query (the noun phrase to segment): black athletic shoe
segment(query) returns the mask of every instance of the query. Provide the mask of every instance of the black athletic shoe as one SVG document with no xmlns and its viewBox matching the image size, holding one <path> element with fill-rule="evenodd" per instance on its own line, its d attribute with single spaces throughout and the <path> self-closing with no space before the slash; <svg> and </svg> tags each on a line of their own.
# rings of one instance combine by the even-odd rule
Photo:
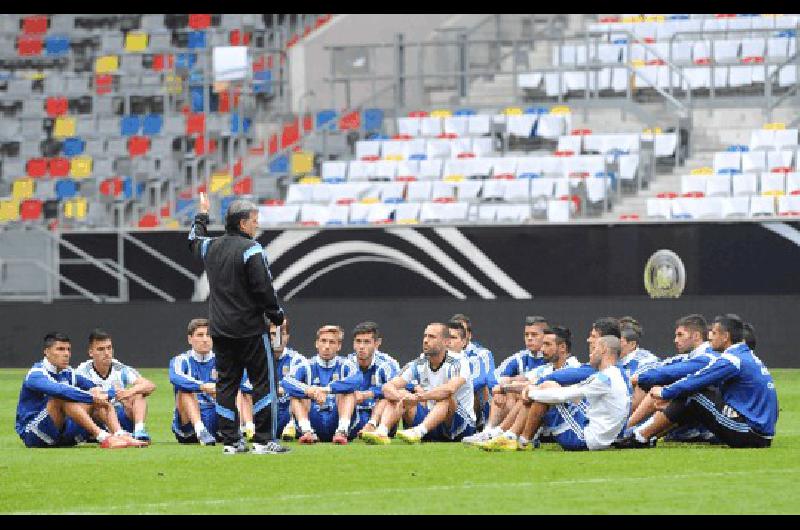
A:
<svg viewBox="0 0 800 530">
<path fill-rule="evenodd" d="M 224 445 L 223 450 L 223 454 L 233 454 L 244 453 L 248 452 L 248 448 L 246 442 L 241 439 L 235 444 L 231 445 Z"/>
<path fill-rule="evenodd" d="M 653 438 L 648 441 L 643 443 L 637 440 L 635 436 L 631 435 L 631 436 L 624 438 L 613 443 L 612 444 L 613 447 L 621 449 L 633 449 L 652 448 L 656 447 L 657 439 Z"/>
</svg>

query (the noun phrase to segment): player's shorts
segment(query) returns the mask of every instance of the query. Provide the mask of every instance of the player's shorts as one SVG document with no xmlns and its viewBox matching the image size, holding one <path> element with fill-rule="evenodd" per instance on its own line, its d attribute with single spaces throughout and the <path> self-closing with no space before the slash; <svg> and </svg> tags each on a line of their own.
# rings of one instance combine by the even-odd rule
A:
<svg viewBox="0 0 800 530">
<path fill-rule="evenodd" d="M 288 424 L 291 419 L 291 414 L 290 410 L 288 406 L 284 407 L 279 405 L 278 410 L 276 433 L 275 432 L 276 437 L 280 437 L 284 429 Z"/>
<path fill-rule="evenodd" d="M 588 424 L 588 420 L 585 414 L 585 405 L 583 402 L 578 404 L 557 404 L 552 406 L 545 415 L 545 421 L 550 424 L 549 433 L 554 439 L 564 450 L 571 451 L 588 450 L 584 436 L 584 429 Z"/>
<path fill-rule="evenodd" d="M 427 433 L 423 438 L 424 441 L 458 442 L 465 437 L 475 433 L 475 422 L 463 412 L 458 410 L 453 413 L 451 422 L 448 426 L 445 422 L 440 423 L 437 427 Z M 414 427 L 421 424 L 430 411 L 425 405 L 418 403 L 415 412 L 414 418 L 410 427 Z"/>
<path fill-rule="evenodd" d="M 180 416 L 176 408 L 173 419 L 172 430 L 175 435 L 176 439 L 179 443 L 199 443 L 194 427 L 190 422 L 180 425 Z M 207 407 L 201 407 L 200 410 L 202 422 L 208 431 L 219 441 L 222 440 L 217 431 L 217 417 L 215 408 Z"/>
<path fill-rule="evenodd" d="M 45 409 L 26 425 L 23 432 L 20 437 L 27 448 L 62 447 L 70 447 L 84 441 L 88 438 L 88 433 L 73 420 L 69 417 L 65 418 L 65 422 L 61 429 L 58 428 Z"/>
<path fill-rule="evenodd" d="M 676 442 L 695 443 L 705 442 L 714 443 L 720 442 L 715 435 L 709 430 L 699 424 L 679 426 L 668 433 L 664 436 L 664 441 Z"/>
<path fill-rule="evenodd" d="M 328 406 L 321 409 L 318 404 L 312 401 L 309 413 L 309 420 L 313 430 L 315 431 L 320 441 L 326 442 L 330 442 L 335 434 L 338 423 L 338 412 L 335 406 Z"/>
</svg>

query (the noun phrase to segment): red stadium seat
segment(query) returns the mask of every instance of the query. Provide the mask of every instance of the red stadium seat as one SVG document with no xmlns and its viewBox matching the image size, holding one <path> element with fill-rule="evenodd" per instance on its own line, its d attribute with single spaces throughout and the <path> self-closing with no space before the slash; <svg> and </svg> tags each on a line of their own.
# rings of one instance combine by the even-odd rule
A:
<svg viewBox="0 0 800 530">
<path fill-rule="evenodd" d="M 661 192 L 663 193 L 658 193 L 656 197 L 658 198 L 662 198 L 673 199 L 678 197 L 678 194 L 674 192 Z"/>
<path fill-rule="evenodd" d="M 414 176 L 397 176 L 394 181 L 403 182 L 413 182 L 417 180 L 418 179 Z"/>
<path fill-rule="evenodd" d="M 19 211 L 20 219 L 24 221 L 31 220 L 39 220 L 42 215 L 43 204 L 41 200 L 35 199 L 27 199 L 21 202 Z"/>
<path fill-rule="evenodd" d="M 569 177 L 576 178 L 586 178 L 590 177 L 590 173 L 588 172 L 571 172 L 570 174 L 569 172 Z"/>
<path fill-rule="evenodd" d="M 355 200 L 354 198 L 341 198 L 336 200 L 335 204 L 340 205 L 348 205 L 356 201 Z"/>
<path fill-rule="evenodd" d="M 339 121 L 339 130 L 355 130 L 360 128 L 361 124 L 361 113 L 357 111 L 355 111 L 342 115 Z"/>
<path fill-rule="evenodd" d="M 271 206 L 283 206 L 285 203 L 285 201 L 280 199 L 269 199 L 262 201 L 263 206 L 264 205 Z"/>
<path fill-rule="evenodd" d="M 456 201 L 454 197 L 440 197 L 435 199 L 431 202 L 444 204 L 447 203 L 452 203 L 456 202 Z"/>
<path fill-rule="evenodd" d="M 117 197 L 121 195 L 123 186 L 122 179 L 118 177 L 110 177 L 112 178 L 107 178 L 102 181 L 99 188 L 100 194 L 111 197 Z M 188 198 L 192 197 L 190 193 Z"/>
<path fill-rule="evenodd" d="M 425 111 L 413 111 L 408 113 L 408 117 L 415 118 L 424 117 L 428 117 L 429 113 Z"/>
<path fill-rule="evenodd" d="M 153 228 L 159 226 L 159 221 L 158 217 L 154 214 L 146 214 L 139 219 L 138 226 L 141 228 Z"/>
<path fill-rule="evenodd" d="M 397 134 L 392 137 L 393 140 L 411 140 L 414 138 L 410 135 L 404 134 Z"/>
<path fill-rule="evenodd" d="M 510 173 L 501 173 L 503 174 L 499 174 L 493 175 L 493 178 L 497 180 L 515 180 L 516 178 L 514 174 Z"/>
<path fill-rule="evenodd" d="M 789 173 L 793 171 L 793 168 L 789 166 L 780 166 L 778 167 L 773 167 L 770 171 L 770 172 L 775 173 Z"/>
<path fill-rule="evenodd" d="M 458 160 L 459 159 L 468 159 L 475 158 L 475 154 L 471 152 L 462 152 L 457 155 Z"/>
<path fill-rule="evenodd" d="M 43 34 L 47 32 L 48 26 L 48 20 L 46 16 L 42 15 L 36 15 L 32 16 L 24 17 L 22 27 L 23 33 L 28 35 L 35 34 Z"/>
<path fill-rule="evenodd" d="M 153 57 L 152 69 L 155 71 L 162 71 L 166 69 L 171 70 L 174 68 L 174 55 L 170 54 L 158 54 Z"/>
<path fill-rule="evenodd" d="M 66 158 L 58 157 L 49 160 L 48 165 L 48 172 L 51 177 L 57 178 L 64 177 L 68 176 L 70 169 L 70 160 Z"/>
<path fill-rule="evenodd" d="M 438 139 L 454 139 L 458 138 L 458 134 L 454 133 L 442 133 L 437 136 Z"/>
<path fill-rule="evenodd" d="M 585 135 L 589 135 L 593 134 L 591 129 L 583 128 L 580 129 L 578 128 L 572 130 L 570 134 L 573 135 L 583 136 Z"/>
<path fill-rule="evenodd" d="M 189 14 L 189 25 L 192 29 L 199 30 L 208 28 L 211 24 L 211 14 Z"/>
<path fill-rule="evenodd" d="M 281 149 L 286 148 L 296 143 L 299 139 L 300 134 L 299 131 L 299 125 L 296 120 L 293 122 L 284 124 L 283 129 L 281 135 Z"/>
<path fill-rule="evenodd" d="M 561 151 L 557 150 L 554 152 L 554 156 L 559 157 L 567 157 L 574 156 L 574 151 L 570 150 L 565 150 Z"/>
<path fill-rule="evenodd" d="M 303 221 L 299 223 L 301 227 L 302 226 L 319 226 L 320 223 L 317 221 Z"/>
<path fill-rule="evenodd" d="M 232 174 L 234 178 L 241 176 L 243 169 L 243 162 L 240 158 L 234 164 Z"/>
<path fill-rule="evenodd" d="M 19 56 L 36 56 L 41 55 L 43 47 L 43 39 L 39 37 L 20 36 L 17 40 L 17 48 Z"/>
<path fill-rule="evenodd" d="M 376 155 L 365 155 L 360 158 L 361 161 L 365 161 L 374 162 L 380 160 L 380 156 Z"/>
<path fill-rule="evenodd" d="M 32 158 L 27 161 L 26 167 L 26 175 L 35 178 L 43 177 L 46 173 L 47 169 L 47 159 L 43 158 Z"/>
<path fill-rule="evenodd" d="M 623 214 L 619 216 L 620 221 L 621 220 L 639 220 L 640 218 L 641 217 L 637 214 Z"/>
<path fill-rule="evenodd" d="M 46 101 L 46 110 L 48 117 L 52 118 L 66 114 L 68 111 L 68 102 L 67 98 L 63 97 L 48 97 Z"/>
<path fill-rule="evenodd" d="M 744 64 L 761 64 L 765 61 L 763 56 L 748 56 L 741 59 Z"/>
<path fill-rule="evenodd" d="M 309 114 L 303 117 L 303 130 L 306 132 L 311 131 L 314 127 L 313 116 Z"/>
<path fill-rule="evenodd" d="M 208 147 L 208 153 L 215 153 L 217 149 L 217 140 L 213 138 L 208 142 L 207 146 L 205 136 L 198 136 L 195 138 L 194 151 L 197 156 L 201 156 L 205 154 Z"/>
<path fill-rule="evenodd" d="M 130 157 L 142 156 L 146 154 L 149 149 L 150 143 L 149 137 L 145 136 L 132 136 L 128 141 L 128 150 Z"/>
<path fill-rule="evenodd" d="M 246 32 L 242 33 L 240 30 L 236 29 L 231 31 L 229 35 L 229 41 L 232 46 L 249 45 L 251 40 L 252 32 Z"/>
<path fill-rule="evenodd" d="M 270 155 L 275 154 L 278 150 L 278 137 L 275 133 L 269 137 L 268 146 L 268 150 Z"/>
<path fill-rule="evenodd" d="M 233 193 L 237 195 L 248 195 L 252 193 L 252 177 L 248 176 L 235 183 L 232 188 Z"/>
<path fill-rule="evenodd" d="M 687 192 L 682 194 L 681 197 L 688 198 L 701 198 L 705 197 L 705 193 L 700 191 L 693 191 L 691 192 Z"/>
<path fill-rule="evenodd" d="M 204 113 L 192 113 L 188 115 L 186 125 L 186 135 L 203 134 L 205 130 L 205 117 Z"/>
</svg>

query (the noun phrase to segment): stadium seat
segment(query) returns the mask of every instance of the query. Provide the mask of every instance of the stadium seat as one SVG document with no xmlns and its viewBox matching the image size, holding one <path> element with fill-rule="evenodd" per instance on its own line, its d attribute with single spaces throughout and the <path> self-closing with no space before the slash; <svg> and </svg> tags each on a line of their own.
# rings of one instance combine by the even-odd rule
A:
<svg viewBox="0 0 800 530">
<path fill-rule="evenodd" d="M 150 213 L 143 215 L 140 219 L 138 223 L 138 228 L 153 228 L 158 227 L 159 223 L 158 217 L 155 214 Z"/>
<path fill-rule="evenodd" d="M 43 38 L 36 36 L 19 36 L 17 39 L 17 47 L 18 55 L 22 57 L 35 56 L 41 55 L 43 47 Z"/>
<path fill-rule="evenodd" d="M 31 16 L 27 16 L 22 19 L 22 32 L 27 35 L 32 34 L 42 34 L 47 32 L 48 26 L 48 17 L 44 15 L 33 15 Z"/>
<path fill-rule="evenodd" d="M 25 169 L 27 176 L 35 178 L 41 177 L 45 175 L 47 170 L 47 160 L 43 158 L 32 158 L 27 161 Z"/>
<path fill-rule="evenodd" d="M 71 159 L 70 164 L 70 176 L 73 178 L 83 178 L 90 177 L 92 173 L 92 157 L 88 156 L 79 156 Z"/>
<path fill-rule="evenodd" d="M 120 125 L 120 134 L 123 136 L 132 136 L 138 134 L 139 130 L 141 127 L 141 120 L 139 116 L 135 115 L 126 115 L 121 118 Z"/>
<path fill-rule="evenodd" d="M 369 109 L 365 109 L 363 113 L 364 132 L 379 131 L 383 129 L 384 112 L 383 109 L 371 108 Z"/>
<path fill-rule="evenodd" d="M 207 44 L 206 32 L 199 30 L 197 31 L 192 31 L 188 33 L 188 37 L 187 48 L 192 49 L 202 49 L 206 48 Z"/>
<path fill-rule="evenodd" d="M 88 200 L 84 197 L 74 197 L 64 202 L 64 217 L 72 219 L 83 219 L 86 217 L 88 208 Z"/>
<path fill-rule="evenodd" d="M 30 178 L 22 178 L 14 181 L 12 187 L 12 198 L 18 202 L 32 197 L 34 193 L 34 181 Z"/>
<path fill-rule="evenodd" d="M 163 115 L 159 114 L 149 114 L 143 118 L 142 130 L 143 134 L 149 136 L 160 135 L 163 125 Z"/>
<path fill-rule="evenodd" d="M 46 101 L 46 111 L 48 116 L 52 118 L 60 116 L 66 114 L 68 111 L 68 102 L 67 98 L 63 97 L 48 97 Z"/>
<path fill-rule="evenodd" d="M 128 153 L 131 158 L 145 155 L 149 149 L 150 143 L 150 139 L 145 136 L 131 136 L 129 140 L 127 145 Z"/>
<path fill-rule="evenodd" d="M 67 157 L 71 157 L 76 156 L 82 154 L 85 148 L 85 142 L 81 138 L 75 137 L 71 137 L 69 138 L 65 138 L 61 146 L 62 154 Z"/>
<path fill-rule="evenodd" d="M 11 199 L 0 199 L 0 222 L 15 221 L 19 219 L 19 212 L 20 206 L 18 201 Z"/>
<path fill-rule="evenodd" d="M 28 199 L 20 202 L 19 212 L 20 220 L 27 221 L 33 221 L 41 219 L 42 215 L 43 205 L 42 201 L 37 199 Z"/>
<path fill-rule="evenodd" d="M 54 138 L 64 138 L 76 136 L 76 121 L 74 117 L 70 116 L 60 116 L 56 118 L 53 133 Z"/>
<path fill-rule="evenodd" d="M 104 74 L 115 73 L 119 68 L 119 57 L 115 55 L 107 55 L 95 58 L 95 66 L 94 70 L 96 74 Z"/>
<path fill-rule="evenodd" d="M 186 126 L 186 135 L 204 134 L 205 130 L 205 117 L 204 113 L 195 113 L 187 115 Z"/>
<path fill-rule="evenodd" d="M 140 31 L 129 31 L 125 37 L 125 51 L 129 53 L 140 52 L 146 51 L 148 44 L 148 34 Z"/>
<path fill-rule="evenodd" d="M 66 158 L 57 157 L 49 160 L 48 163 L 48 171 L 49 175 L 53 178 L 60 178 L 65 177 L 69 174 L 70 166 L 70 161 Z"/>
<path fill-rule="evenodd" d="M 55 188 L 56 198 L 60 201 L 74 197 L 78 191 L 76 182 L 70 178 L 66 178 L 60 180 L 56 182 Z"/>
</svg>

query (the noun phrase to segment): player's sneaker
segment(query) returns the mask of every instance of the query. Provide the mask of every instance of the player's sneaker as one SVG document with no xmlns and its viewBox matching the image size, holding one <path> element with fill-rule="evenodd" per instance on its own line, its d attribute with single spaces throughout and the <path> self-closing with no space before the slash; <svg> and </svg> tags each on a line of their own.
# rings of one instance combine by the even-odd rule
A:
<svg viewBox="0 0 800 530">
<path fill-rule="evenodd" d="M 206 446 L 212 446 L 216 444 L 216 440 L 212 434 L 205 429 L 202 429 L 197 435 L 198 440 L 201 445 Z"/>
<path fill-rule="evenodd" d="M 417 431 L 413 429 L 407 429 L 401 430 L 397 432 L 397 437 L 407 443 L 413 444 L 420 443 L 422 438 L 417 432 Z"/>
<path fill-rule="evenodd" d="M 646 442 L 643 443 L 637 440 L 637 438 L 633 435 L 632 435 L 621 440 L 615 441 L 612 445 L 613 447 L 621 449 L 631 449 L 652 448 L 656 447 L 657 442 L 657 438 L 652 438 Z"/>
<path fill-rule="evenodd" d="M 298 441 L 301 444 L 316 444 L 319 440 L 317 434 L 313 431 L 308 431 L 304 433 L 301 436 Z"/>
<path fill-rule="evenodd" d="M 147 447 L 150 443 L 142 441 L 136 439 L 129 434 L 125 433 L 126 434 L 119 435 L 119 437 L 126 441 L 128 447 Z"/>
<path fill-rule="evenodd" d="M 284 428 L 281 434 L 281 439 L 285 441 L 290 441 L 296 439 L 296 431 L 295 426 L 293 421 L 290 421 Z"/>
<path fill-rule="evenodd" d="M 252 440 L 255 434 L 255 430 L 253 425 L 249 427 L 245 427 L 242 431 L 242 433 L 244 437 L 248 442 Z"/>
<path fill-rule="evenodd" d="M 149 435 L 145 429 L 139 429 L 141 430 L 136 430 L 133 434 L 133 438 L 142 442 L 145 442 L 150 445 L 151 439 Z"/>
<path fill-rule="evenodd" d="M 375 431 L 362 431 L 361 437 L 366 443 L 376 445 L 387 445 L 391 444 L 391 440 L 387 435 L 379 433 Z"/>
<path fill-rule="evenodd" d="M 348 443 L 348 439 L 346 433 L 342 431 L 336 431 L 332 439 L 332 443 L 334 444 L 341 445 L 347 445 Z"/>
<path fill-rule="evenodd" d="M 375 432 L 376 428 L 377 427 L 369 423 L 367 423 L 358 433 L 358 438 L 363 438 L 363 434 L 371 432 Z"/>
<path fill-rule="evenodd" d="M 505 436 L 501 435 L 481 444 L 480 447 L 485 450 L 490 451 L 516 451 L 519 447 L 518 441 L 514 439 L 510 439 Z"/>
<path fill-rule="evenodd" d="M 104 449 L 116 449 L 125 448 L 129 447 L 128 441 L 119 436 L 113 435 L 107 437 L 104 441 L 99 443 L 98 447 Z"/>
<path fill-rule="evenodd" d="M 235 444 L 231 445 L 224 445 L 223 450 L 223 454 L 233 454 L 244 453 L 248 452 L 248 448 L 246 442 L 241 439 Z"/>
<path fill-rule="evenodd" d="M 488 432 L 480 432 L 463 438 L 462 441 L 465 445 L 476 445 L 481 442 L 485 442 L 490 440 L 491 438 Z"/>
<path fill-rule="evenodd" d="M 252 454 L 280 454 L 290 452 L 289 448 L 282 445 L 275 441 L 270 441 L 265 444 L 254 443 L 253 446 Z"/>
</svg>

